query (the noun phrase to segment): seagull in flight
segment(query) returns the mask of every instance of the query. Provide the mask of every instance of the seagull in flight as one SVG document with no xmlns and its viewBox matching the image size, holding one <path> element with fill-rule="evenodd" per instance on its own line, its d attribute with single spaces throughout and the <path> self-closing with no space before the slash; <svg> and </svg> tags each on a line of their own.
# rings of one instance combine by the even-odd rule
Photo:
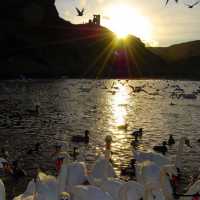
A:
<svg viewBox="0 0 200 200">
<path fill-rule="evenodd" d="M 78 15 L 76 16 L 83 16 L 85 9 L 84 8 L 81 10 L 79 10 L 76 6 L 75 10 L 76 9 Z"/>
<path fill-rule="evenodd" d="M 167 5 L 169 1 L 170 0 L 167 0 L 165 5 Z M 178 1 L 179 0 L 175 0 L 176 4 Z"/>
<path fill-rule="evenodd" d="M 198 4 L 200 3 L 200 1 L 198 1 L 193 4 L 184 4 L 189 7 L 187 8 L 192 8 Z"/>
</svg>

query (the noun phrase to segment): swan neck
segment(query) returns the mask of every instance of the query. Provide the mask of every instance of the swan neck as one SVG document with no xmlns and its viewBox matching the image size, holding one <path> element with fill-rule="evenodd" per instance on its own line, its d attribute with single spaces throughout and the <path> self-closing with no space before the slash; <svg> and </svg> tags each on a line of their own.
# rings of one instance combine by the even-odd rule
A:
<svg viewBox="0 0 200 200">
<path fill-rule="evenodd" d="M 181 156 L 183 152 L 183 150 L 185 138 L 181 138 L 179 141 L 177 152 L 176 156 L 176 160 L 175 163 L 176 167 L 180 169 L 181 167 Z"/>
</svg>

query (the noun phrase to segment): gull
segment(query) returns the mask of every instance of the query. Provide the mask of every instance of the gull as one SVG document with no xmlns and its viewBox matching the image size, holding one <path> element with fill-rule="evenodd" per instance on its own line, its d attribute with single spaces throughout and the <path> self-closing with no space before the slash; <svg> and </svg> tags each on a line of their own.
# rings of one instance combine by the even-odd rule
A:
<svg viewBox="0 0 200 200">
<path fill-rule="evenodd" d="M 77 7 L 75 8 L 78 14 L 77 16 L 83 16 L 85 9 L 84 8 L 81 10 L 80 11 Z"/>
<path fill-rule="evenodd" d="M 193 4 L 184 4 L 189 7 L 187 8 L 192 8 L 198 4 L 200 3 L 200 1 L 198 1 Z"/>
<path fill-rule="evenodd" d="M 167 0 L 165 5 L 167 5 L 169 1 L 170 0 Z M 179 0 L 175 0 L 176 4 L 178 1 Z"/>
</svg>

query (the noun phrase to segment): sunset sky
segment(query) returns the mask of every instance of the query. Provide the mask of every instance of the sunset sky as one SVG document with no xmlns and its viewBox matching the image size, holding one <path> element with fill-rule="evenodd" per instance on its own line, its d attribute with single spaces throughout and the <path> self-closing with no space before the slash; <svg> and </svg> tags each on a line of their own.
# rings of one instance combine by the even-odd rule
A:
<svg viewBox="0 0 200 200">
<path fill-rule="evenodd" d="M 105 26 L 116 32 L 127 29 L 126 31 L 130 33 L 138 36 L 147 43 L 148 43 L 152 46 L 168 46 L 173 44 L 187 41 L 196 40 L 200 39 L 200 3 L 192 9 L 187 8 L 187 6 L 183 3 L 193 3 L 197 1 L 193 0 L 180 0 L 177 5 L 174 0 L 171 0 L 165 8 L 165 0 L 95 0 L 56 0 L 56 6 L 58 10 L 61 17 L 73 23 L 81 23 L 86 22 L 95 14 L 99 14 L 102 16 L 101 25 Z M 80 8 L 84 7 L 86 11 L 85 16 L 81 17 L 77 16 L 75 8 L 76 7 Z"/>
</svg>

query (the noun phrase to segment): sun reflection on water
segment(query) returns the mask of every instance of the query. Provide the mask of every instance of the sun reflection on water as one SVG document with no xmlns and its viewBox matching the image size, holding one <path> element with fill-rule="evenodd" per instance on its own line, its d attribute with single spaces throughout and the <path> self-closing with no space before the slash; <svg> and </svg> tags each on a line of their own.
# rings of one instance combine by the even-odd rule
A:
<svg viewBox="0 0 200 200">
<path fill-rule="evenodd" d="M 115 122 L 115 124 L 117 127 L 121 127 L 126 126 L 127 111 L 128 97 L 129 99 L 128 90 L 126 87 L 127 86 L 121 85 L 119 82 L 117 85 L 118 90 L 112 98 L 112 110 Z"/>
</svg>

